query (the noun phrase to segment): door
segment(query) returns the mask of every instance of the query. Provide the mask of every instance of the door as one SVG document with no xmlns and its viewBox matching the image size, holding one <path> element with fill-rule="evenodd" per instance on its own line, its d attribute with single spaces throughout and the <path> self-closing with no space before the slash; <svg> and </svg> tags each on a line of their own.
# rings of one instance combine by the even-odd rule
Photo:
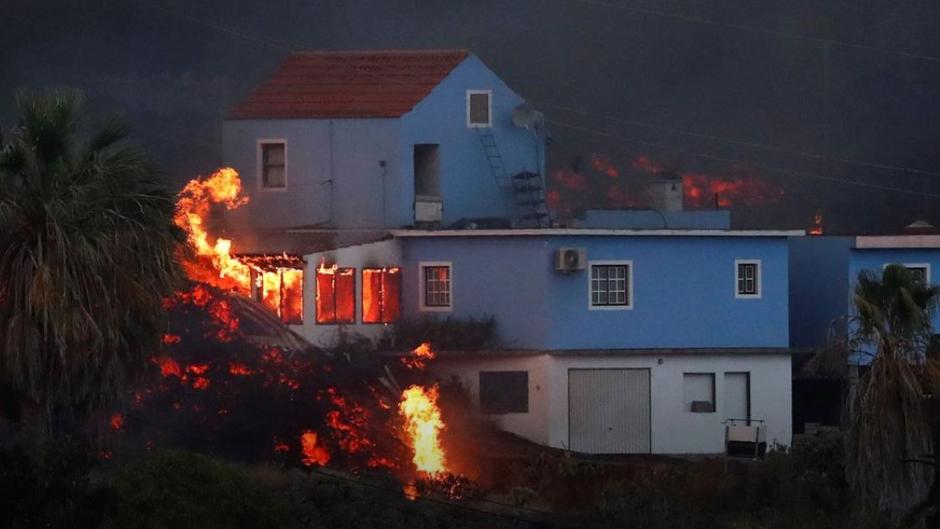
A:
<svg viewBox="0 0 940 529">
<path fill-rule="evenodd" d="M 648 369 L 570 369 L 569 374 L 569 446 L 571 450 L 584 453 L 606 454 L 650 453 L 650 373 Z"/>
<path fill-rule="evenodd" d="M 725 373 L 724 378 L 724 419 L 750 420 L 750 392 L 749 373 L 745 372 L 737 372 L 735 373 Z"/>
</svg>

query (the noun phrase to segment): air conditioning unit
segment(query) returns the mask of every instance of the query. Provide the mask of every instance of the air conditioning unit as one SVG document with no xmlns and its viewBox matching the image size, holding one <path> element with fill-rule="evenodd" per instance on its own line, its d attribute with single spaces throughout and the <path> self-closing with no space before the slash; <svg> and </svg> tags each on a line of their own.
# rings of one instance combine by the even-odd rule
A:
<svg viewBox="0 0 940 529">
<path fill-rule="evenodd" d="M 555 270 L 561 272 L 571 272 L 585 269 L 586 265 L 586 250 L 582 248 L 558 248 L 555 253 Z"/>
</svg>

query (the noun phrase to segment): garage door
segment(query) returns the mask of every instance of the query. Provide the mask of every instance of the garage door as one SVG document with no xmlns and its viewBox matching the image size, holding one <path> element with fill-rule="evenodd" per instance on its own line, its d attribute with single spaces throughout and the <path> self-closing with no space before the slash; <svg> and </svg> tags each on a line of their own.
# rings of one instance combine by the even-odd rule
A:
<svg viewBox="0 0 940 529">
<path fill-rule="evenodd" d="M 571 450 L 584 453 L 604 454 L 650 453 L 650 374 L 648 369 L 570 369 L 569 374 L 569 445 Z"/>
</svg>

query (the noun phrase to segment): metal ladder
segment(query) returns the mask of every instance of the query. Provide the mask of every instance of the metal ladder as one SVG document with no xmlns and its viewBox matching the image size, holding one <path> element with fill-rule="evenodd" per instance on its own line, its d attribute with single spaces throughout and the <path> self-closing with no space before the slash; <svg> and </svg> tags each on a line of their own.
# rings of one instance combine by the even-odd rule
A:
<svg viewBox="0 0 940 529">
<path fill-rule="evenodd" d="M 477 134 L 498 189 L 512 191 L 516 213 L 518 224 L 528 227 L 541 227 L 548 224 L 549 215 L 545 199 L 544 184 L 541 174 L 524 171 L 510 177 L 507 171 L 497 144 L 495 137 L 489 129 L 477 128 Z"/>
<path fill-rule="evenodd" d="M 491 169 L 496 185 L 500 189 L 510 189 L 512 185 L 507 172 L 500 152 L 494 136 L 488 129 L 480 127 L 476 129 L 485 156 Z"/>
</svg>

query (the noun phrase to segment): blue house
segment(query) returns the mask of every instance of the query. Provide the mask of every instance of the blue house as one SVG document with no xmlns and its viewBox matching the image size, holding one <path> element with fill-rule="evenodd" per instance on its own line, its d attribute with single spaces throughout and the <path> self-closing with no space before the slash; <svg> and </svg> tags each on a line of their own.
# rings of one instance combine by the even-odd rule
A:
<svg viewBox="0 0 940 529">
<path fill-rule="evenodd" d="M 877 235 L 798 237 L 791 240 L 790 255 L 791 282 L 790 289 L 791 314 L 790 321 L 792 347 L 817 350 L 826 346 L 829 340 L 843 340 L 845 336 L 841 322 L 855 315 L 853 296 L 859 273 L 866 270 L 880 274 L 888 264 L 899 264 L 922 276 L 928 284 L 934 282 L 933 272 L 940 269 L 940 235 L 917 227 L 898 235 Z M 852 362 L 866 364 L 872 359 L 869 354 L 851 356 Z M 934 316 L 933 327 L 940 327 L 940 314 Z"/>
<path fill-rule="evenodd" d="M 803 232 L 731 230 L 727 213 L 683 211 L 681 182 L 654 183 L 656 201 L 648 211 L 592 212 L 578 228 L 552 227 L 543 203 L 545 137 L 539 115 L 469 51 L 442 51 L 302 53 L 290 56 L 273 76 L 234 108 L 223 129 L 225 160 L 247 179 L 251 203 L 229 219 L 232 226 L 253 229 L 255 237 L 236 239 L 237 252 L 295 255 L 304 258 L 304 315 L 294 328 L 314 343 L 327 346 L 352 333 L 379 341 L 400 324 L 434 320 L 466 321 L 493 318 L 493 337 L 479 350 L 443 350 L 431 368 L 443 380 L 458 380 L 483 412 L 506 430 L 541 444 L 587 453 L 722 453 L 728 419 L 747 425 L 769 446 L 791 443 L 789 239 Z"/>
</svg>

